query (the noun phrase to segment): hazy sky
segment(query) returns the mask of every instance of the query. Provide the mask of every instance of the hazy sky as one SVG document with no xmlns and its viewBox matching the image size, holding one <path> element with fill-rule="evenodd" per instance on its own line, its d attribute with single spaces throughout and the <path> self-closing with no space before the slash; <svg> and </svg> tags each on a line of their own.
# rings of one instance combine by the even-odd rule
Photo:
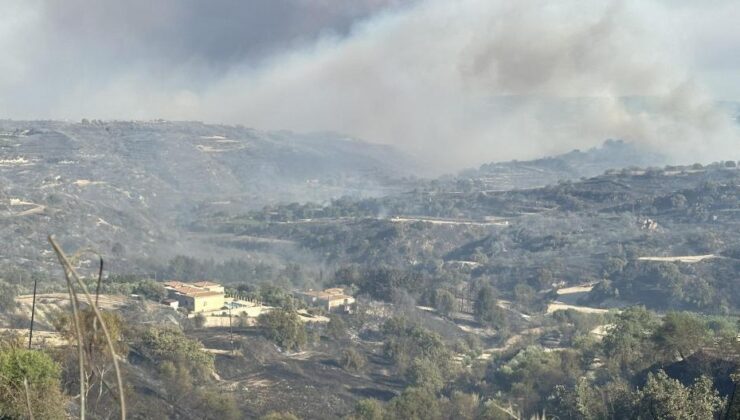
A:
<svg viewBox="0 0 740 420">
<path fill-rule="evenodd" d="M 0 118 L 192 119 L 220 123 L 238 123 L 262 129 L 333 130 L 371 141 L 398 145 L 448 169 L 494 160 L 532 157 L 601 143 L 606 138 L 623 138 L 671 150 L 679 160 L 740 158 L 740 136 L 728 113 L 715 107 L 715 100 L 740 100 L 740 12 L 736 0 L 513 1 L 483 0 L 95 0 L 4 0 L 0 6 Z M 623 100 L 632 96 L 649 96 L 649 107 L 643 101 Z"/>
</svg>

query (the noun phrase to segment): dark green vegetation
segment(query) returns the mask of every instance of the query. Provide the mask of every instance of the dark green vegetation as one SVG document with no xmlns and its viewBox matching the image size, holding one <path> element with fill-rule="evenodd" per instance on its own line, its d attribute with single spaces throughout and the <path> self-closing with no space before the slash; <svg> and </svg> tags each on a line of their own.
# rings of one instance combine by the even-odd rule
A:
<svg viewBox="0 0 740 420">
<path fill-rule="evenodd" d="M 296 312 L 291 309 L 286 309 L 280 308 L 264 314 L 260 315 L 258 321 L 263 330 L 266 337 L 274 342 L 281 347 L 290 350 L 297 350 L 306 345 L 306 332 L 302 322 Z"/>
<path fill-rule="evenodd" d="M 46 354 L 40 351 L 28 350 L 22 347 L 22 341 L 14 337 L 6 336 L 0 342 L 0 419 L 26 418 L 28 414 L 28 406 L 32 406 L 32 413 L 36 418 L 51 419 L 66 419 L 64 407 L 66 398 L 63 394 L 60 383 L 60 367 Z"/>
<path fill-rule="evenodd" d="M 728 408 L 726 394 L 732 392 L 733 384 L 729 376 L 738 364 L 726 361 L 738 355 L 737 326 L 716 334 L 707 326 L 712 323 L 687 313 L 672 313 L 661 321 L 645 309 L 633 307 L 613 317 L 611 327 L 602 341 L 586 333 L 579 335 L 571 347 L 549 350 L 538 345 L 511 348 L 499 353 L 489 362 L 476 361 L 449 370 L 442 361 L 427 363 L 422 351 L 408 352 L 417 355 L 408 375 L 408 386 L 403 393 L 383 405 L 368 399 L 358 403 L 352 418 L 361 419 L 434 419 L 451 418 L 480 419 L 517 418 L 540 414 L 545 418 L 566 418 L 589 419 L 617 418 L 622 419 L 723 418 Z M 690 356 L 681 357 L 679 350 L 665 347 L 666 340 L 682 340 L 699 332 L 703 338 L 693 349 Z M 552 330 L 565 331 L 569 328 L 568 316 L 558 316 L 559 321 Z M 446 347 L 426 344 L 424 348 L 443 355 Z M 410 333 L 411 337 L 423 335 Z M 394 340 L 392 333 L 388 340 Z"/>
</svg>

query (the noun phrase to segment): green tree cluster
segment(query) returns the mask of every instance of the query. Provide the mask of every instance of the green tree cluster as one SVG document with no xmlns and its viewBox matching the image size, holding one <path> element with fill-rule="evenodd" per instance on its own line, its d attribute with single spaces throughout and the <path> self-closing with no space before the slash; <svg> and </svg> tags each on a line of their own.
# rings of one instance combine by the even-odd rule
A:
<svg viewBox="0 0 740 420">
<path fill-rule="evenodd" d="M 7 346 L 0 346 L 0 418 L 6 419 L 17 419 L 34 417 L 40 419 L 63 419 L 67 417 L 64 409 L 66 398 L 63 394 L 60 383 L 61 367 L 45 353 L 35 350 L 28 350 Z"/>
<path fill-rule="evenodd" d="M 290 350 L 298 350 L 306 344 L 307 340 L 307 335 L 305 327 L 299 316 L 294 310 L 287 308 L 277 308 L 269 312 L 261 314 L 258 318 L 258 323 L 265 337 L 273 341 L 281 347 Z"/>
<path fill-rule="evenodd" d="M 198 340 L 187 337 L 181 331 L 171 328 L 150 327 L 145 329 L 137 334 L 138 338 L 136 345 L 141 353 L 145 354 L 153 363 L 161 363 L 165 361 L 169 361 L 176 365 L 182 365 L 183 369 L 187 369 L 195 378 L 205 378 L 213 372 L 214 366 L 214 359 L 212 355 L 204 350 L 202 344 Z"/>
<path fill-rule="evenodd" d="M 137 294 L 143 296 L 148 299 L 157 302 L 159 302 L 167 297 L 167 292 L 162 284 L 149 279 L 146 279 L 138 281 L 132 290 L 132 293 Z"/>
<path fill-rule="evenodd" d="M 411 366 L 415 359 L 426 359 L 432 364 L 444 372 L 450 368 L 450 352 L 439 335 L 429 331 L 415 324 L 409 323 L 407 319 L 396 317 L 387 320 L 383 325 L 381 330 L 385 337 L 384 350 L 385 355 L 392 359 L 399 369 L 404 372 Z"/>
<path fill-rule="evenodd" d="M 504 309 L 499 307 L 497 297 L 495 291 L 492 287 L 486 285 L 481 288 L 478 293 L 474 305 L 474 313 L 476 320 L 485 325 L 500 329 L 505 329 L 507 325 L 506 313 Z"/>
</svg>

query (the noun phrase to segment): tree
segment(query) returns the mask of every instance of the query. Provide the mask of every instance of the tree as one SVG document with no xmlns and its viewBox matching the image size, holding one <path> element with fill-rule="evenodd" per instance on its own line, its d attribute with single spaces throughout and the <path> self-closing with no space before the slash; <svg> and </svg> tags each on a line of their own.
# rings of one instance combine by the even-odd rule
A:
<svg viewBox="0 0 740 420">
<path fill-rule="evenodd" d="M 653 315 L 643 307 L 631 307 L 616 316 L 616 321 L 602 341 L 602 347 L 610 362 L 616 367 L 626 371 L 635 371 L 650 364 L 653 356 L 653 343 L 651 339 L 657 323 Z"/>
<path fill-rule="evenodd" d="M 326 331 L 327 335 L 333 339 L 338 341 L 346 338 L 348 334 L 346 324 L 340 316 L 336 314 L 329 314 L 329 321 L 327 324 Z"/>
<path fill-rule="evenodd" d="M 240 412 L 237 408 L 236 403 L 232 395 L 209 390 L 201 390 L 197 396 L 197 405 L 201 415 L 204 420 L 235 420 L 241 418 Z"/>
<path fill-rule="evenodd" d="M 382 406 L 379 401 L 372 399 L 364 399 L 357 402 L 355 406 L 354 411 L 349 417 L 350 420 L 383 420 L 384 416 L 384 411 Z"/>
<path fill-rule="evenodd" d="M 724 403 L 718 392 L 713 387 L 710 379 L 703 376 L 697 379 L 693 385 L 686 387 L 677 380 L 668 377 L 664 371 L 660 370 L 655 374 L 650 373 L 645 385 L 637 394 L 639 402 L 638 414 L 640 418 L 653 419 L 674 419 L 679 420 L 702 419 L 713 419 L 723 409 Z"/>
<path fill-rule="evenodd" d="M 420 287 L 423 281 L 421 273 L 405 271 L 384 267 L 366 270 L 357 284 L 360 293 L 366 293 L 379 300 L 390 301 L 399 290 L 409 290 Z"/>
<path fill-rule="evenodd" d="M 84 367 L 89 387 L 87 392 L 96 400 L 90 405 L 91 409 L 99 405 L 101 398 L 116 397 L 115 393 L 110 395 L 111 387 L 104 381 L 107 374 L 114 370 L 113 357 L 120 357 L 126 354 L 128 349 L 124 339 L 124 321 L 117 312 L 101 311 L 100 315 L 105 323 L 113 345 L 113 355 L 108 345 L 107 340 L 93 309 L 87 308 L 78 312 L 80 322 L 85 360 Z M 69 342 L 76 342 L 76 336 L 73 316 L 68 313 L 62 313 L 53 322 L 58 331 Z M 79 362 L 77 358 L 72 358 L 66 366 L 66 372 L 74 371 L 78 372 Z"/>
<path fill-rule="evenodd" d="M 0 312 L 11 312 L 16 306 L 15 298 L 17 294 L 17 287 L 8 283 L 4 281 L 0 280 Z"/>
<path fill-rule="evenodd" d="M 454 311 L 456 300 L 453 294 L 446 290 L 442 289 L 438 289 L 434 295 L 434 305 L 437 310 L 441 315 L 445 316 L 449 316 L 450 313 Z"/>
<path fill-rule="evenodd" d="M 686 198 L 683 194 L 677 193 L 676 194 L 672 194 L 669 199 L 670 207 L 676 209 L 680 209 L 686 207 L 687 203 L 687 199 Z"/>
<path fill-rule="evenodd" d="M 339 363 L 344 369 L 357 372 L 361 370 L 365 365 L 367 361 L 364 355 L 355 349 L 353 348 L 349 348 L 342 351 L 339 359 Z"/>
<path fill-rule="evenodd" d="M 538 346 L 530 346 L 523 350 L 493 373 L 489 375 L 490 382 L 495 383 L 510 393 L 519 403 L 521 409 L 526 413 L 533 413 L 542 409 L 545 398 L 551 394 L 556 385 L 568 383 L 569 378 L 563 367 L 563 360 L 559 353 L 549 352 Z"/>
<path fill-rule="evenodd" d="M 599 386 L 589 382 L 586 378 L 581 378 L 576 384 L 570 387 L 563 385 L 557 385 L 550 400 L 553 404 L 546 412 L 554 414 L 563 419 L 572 419 L 595 420 L 608 418 L 613 419 L 629 419 L 634 418 L 634 396 L 629 384 L 618 380 Z"/>
<path fill-rule="evenodd" d="M 477 418 L 478 413 L 480 410 L 480 399 L 478 395 L 465 393 L 458 391 L 454 391 L 450 397 L 445 416 L 444 418 L 466 420 L 472 420 Z"/>
<path fill-rule="evenodd" d="M 619 290 L 615 288 L 610 280 L 603 280 L 596 284 L 588 294 L 586 298 L 588 302 L 596 303 L 600 303 L 607 299 L 619 297 Z"/>
<path fill-rule="evenodd" d="M 727 403 L 726 401 L 727 406 L 725 416 L 726 419 L 740 418 L 740 367 L 734 373 L 729 376 L 734 383 L 734 389 L 732 393 L 729 397 Z M 740 320 L 737 321 L 740 323 Z"/>
<path fill-rule="evenodd" d="M 524 283 L 520 283 L 515 286 L 514 291 L 514 295 L 516 302 L 526 308 L 530 308 L 535 300 L 536 296 L 536 291 L 530 286 Z"/>
<path fill-rule="evenodd" d="M 480 416 L 478 418 L 481 420 L 505 420 L 518 419 L 519 417 L 509 409 L 505 409 L 498 404 L 493 400 L 486 400 L 482 405 Z M 537 417 L 532 417 L 533 420 Z"/>
<path fill-rule="evenodd" d="M 506 315 L 504 309 L 498 306 L 495 292 L 493 288 L 489 286 L 483 286 L 478 293 L 477 298 L 474 304 L 474 314 L 477 321 L 485 325 L 497 328 L 503 328 L 506 324 Z"/>
<path fill-rule="evenodd" d="M 61 389 L 60 380 L 61 368 L 47 355 L 39 351 L 8 347 L 2 347 L 0 351 L 0 418 L 26 418 L 31 417 L 28 411 L 29 400 L 33 417 L 41 419 L 63 419 L 67 417 L 64 411 L 65 399 Z"/>
<path fill-rule="evenodd" d="M 137 331 L 136 340 L 133 345 L 153 365 L 169 401 L 174 405 L 197 413 L 197 418 L 210 419 L 234 419 L 241 418 L 232 394 L 214 388 L 209 384 L 208 379 L 214 371 L 214 357 L 211 353 L 205 352 L 201 343 L 184 335 L 179 329 L 150 327 Z M 148 416 L 154 417 L 154 414 L 148 413 Z M 158 418 L 163 416 L 157 414 Z"/>
<path fill-rule="evenodd" d="M 670 355 L 677 353 L 683 360 L 708 342 L 709 338 L 708 331 L 703 322 L 694 315 L 687 312 L 669 312 L 665 316 L 661 325 L 654 334 L 654 339 L 657 345 L 665 354 Z"/>
<path fill-rule="evenodd" d="M 205 276 L 200 276 L 202 271 L 199 262 L 194 258 L 182 255 L 178 255 L 169 262 L 168 273 L 171 278 L 182 279 L 187 280 Z"/>
<path fill-rule="evenodd" d="M 272 306 L 284 308 L 285 307 L 292 307 L 292 298 L 283 288 L 267 284 L 263 284 L 260 288 L 260 295 L 264 304 Z"/>
<path fill-rule="evenodd" d="M 202 313 L 197 313 L 193 319 L 193 323 L 195 327 L 199 329 L 203 328 L 206 322 L 206 318 L 204 314 Z"/>
<path fill-rule="evenodd" d="M 175 403 L 188 396 L 193 389 L 193 380 L 189 369 L 184 363 L 175 363 L 169 360 L 164 360 L 159 366 L 159 374 L 170 402 Z"/>
<path fill-rule="evenodd" d="M 186 337 L 181 331 L 170 328 L 164 328 L 150 327 L 139 333 L 139 338 L 136 344 L 139 350 L 155 363 L 160 363 L 164 361 L 172 361 L 175 365 L 182 364 L 197 378 L 204 379 L 214 371 L 214 359 L 213 355 L 204 351 L 202 343 L 197 340 Z"/>
<path fill-rule="evenodd" d="M 439 335 L 429 331 L 417 325 L 409 325 L 405 318 L 391 318 L 383 324 L 382 331 L 386 338 L 384 344 L 384 353 L 394 361 L 399 370 L 404 372 L 408 369 L 415 358 L 426 358 L 438 366 L 443 372 L 449 369 L 449 351 Z"/>
<path fill-rule="evenodd" d="M 289 350 L 298 350 L 307 343 L 307 336 L 305 328 L 297 313 L 290 309 L 277 308 L 269 312 L 263 314 L 258 317 L 258 323 L 262 329 L 264 335 L 269 339 L 277 343 L 279 346 Z"/>
<path fill-rule="evenodd" d="M 141 295 L 148 299 L 159 302 L 167 297 L 167 292 L 162 284 L 149 279 L 145 279 L 138 282 L 132 291 L 135 294 Z"/>
<path fill-rule="evenodd" d="M 542 268 L 537 271 L 535 279 L 537 286 L 543 289 L 551 287 L 555 280 L 554 274 L 551 269 L 546 268 Z"/>
<path fill-rule="evenodd" d="M 625 259 L 618 257 L 609 257 L 606 261 L 603 268 L 603 275 L 606 277 L 611 278 L 621 273 L 627 265 L 627 261 Z"/>
<path fill-rule="evenodd" d="M 401 395 L 393 399 L 389 404 L 387 410 L 388 417 L 395 420 L 432 420 L 441 418 L 441 413 L 439 409 L 439 404 L 435 394 L 427 388 L 410 387 L 405 389 Z"/>
<path fill-rule="evenodd" d="M 439 367 L 428 359 L 426 358 L 416 358 L 406 373 L 406 377 L 411 386 L 418 387 L 424 387 L 436 393 L 440 391 L 444 385 L 444 376 Z"/>
</svg>

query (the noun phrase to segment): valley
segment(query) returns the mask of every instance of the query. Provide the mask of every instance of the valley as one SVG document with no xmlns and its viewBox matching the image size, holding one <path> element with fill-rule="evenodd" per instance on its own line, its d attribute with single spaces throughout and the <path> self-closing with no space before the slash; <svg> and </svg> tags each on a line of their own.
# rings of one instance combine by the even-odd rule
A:
<svg viewBox="0 0 740 420">
<path fill-rule="evenodd" d="M 91 289 L 98 273 L 97 251 L 105 260 L 99 307 L 116 333 L 117 357 L 136 398 L 129 412 L 145 417 L 201 418 L 208 411 L 226 419 L 296 413 L 302 418 L 359 418 L 363 406 L 382 411 L 389 418 L 407 418 L 407 410 L 455 410 L 454 403 L 496 418 L 523 418 L 544 410 L 563 413 L 572 408 L 568 395 L 555 392 L 576 392 L 582 380 L 612 396 L 610 388 L 623 380 L 637 399 L 646 377 L 667 366 L 692 380 L 698 377 L 688 356 L 702 359 L 722 398 L 729 396 L 729 372 L 737 367 L 740 253 L 740 171 L 732 161 L 700 165 L 635 168 L 630 162 L 660 162 L 660 157 L 636 151 L 628 143 L 609 141 L 599 148 L 532 161 L 489 164 L 452 175 L 420 179 L 400 169 L 408 164 L 385 158 L 390 149 L 339 138 L 319 138 L 196 123 L 36 123 L 4 122 L 0 229 L 13 240 L 0 245 L 0 290 L 6 297 L 0 332 L 8 343 L 24 341 L 30 321 L 32 286 L 38 284 L 32 347 L 55 353 L 64 369 L 65 386 L 72 392 L 76 362 L 69 358 L 76 346 L 68 293 L 56 256 L 49 248 L 46 233 L 54 233 L 73 257 L 74 266 Z M 165 280 L 203 284 L 216 281 L 226 294 L 223 307 L 210 311 L 175 306 Z M 674 322 L 700 335 L 677 357 L 664 341 Z M 321 289 L 345 292 L 353 303 L 341 312 L 304 298 Z M 104 382 L 91 383 L 98 414 L 115 406 L 115 395 Z M 625 353 L 614 339 L 634 327 L 651 333 L 636 338 L 640 349 Z M 92 345 L 102 344 L 86 303 L 80 304 Z M 91 354 L 90 375 L 110 375 L 110 362 Z"/>
</svg>

